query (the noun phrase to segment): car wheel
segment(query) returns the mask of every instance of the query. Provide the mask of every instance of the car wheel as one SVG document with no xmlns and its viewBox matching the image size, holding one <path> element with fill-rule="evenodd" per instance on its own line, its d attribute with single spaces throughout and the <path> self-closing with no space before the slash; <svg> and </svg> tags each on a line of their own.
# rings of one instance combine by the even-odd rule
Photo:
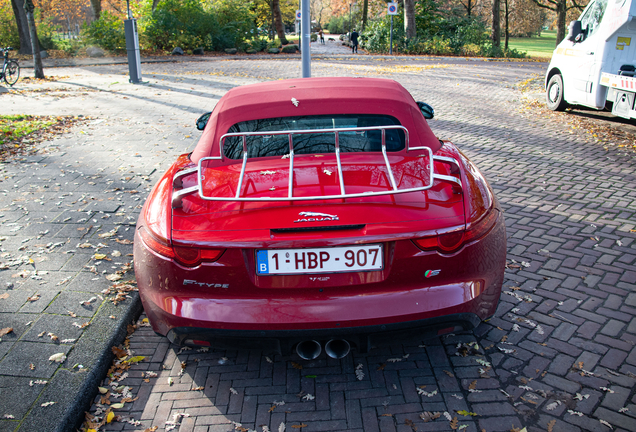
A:
<svg viewBox="0 0 636 432">
<path fill-rule="evenodd" d="M 563 82 L 561 74 L 554 74 L 550 79 L 547 86 L 546 91 L 546 97 L 547 105 L 550 110 L 557 111 L 563 111 L 568 105 L 564 98 L 563 93 Z"/>
</svg>

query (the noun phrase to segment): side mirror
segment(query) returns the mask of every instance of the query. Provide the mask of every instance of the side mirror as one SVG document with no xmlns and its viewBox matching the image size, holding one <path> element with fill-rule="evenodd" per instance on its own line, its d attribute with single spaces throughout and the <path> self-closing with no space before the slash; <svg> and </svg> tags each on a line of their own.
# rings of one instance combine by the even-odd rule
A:
<svg viewBox="0 0 636 432">
<path fill-rule="evenodd" d="M 207 124 L 212 113 L 213 112 L 209 112 L 202 115 L 198 118 L 196 122 L 196 126 L 198 130 L 204 130 Z"/>
<path fill-rule="evenodd" d="M 420 109 L 421 112 L 425 119 L 433 119 L 434 115 L 434 110 L 432 106 L 426 103 L 417 101 L 417 104 Z"/>
<path fill-rule="evenodd" d="M 565 38 L 570 41 L 575 42 L 577 41 L 577 39 L 582 32 L 582 28 L 581 21 L 576 20 L 571 22 L 568 29 L 568 34 Z"/>
</svg>

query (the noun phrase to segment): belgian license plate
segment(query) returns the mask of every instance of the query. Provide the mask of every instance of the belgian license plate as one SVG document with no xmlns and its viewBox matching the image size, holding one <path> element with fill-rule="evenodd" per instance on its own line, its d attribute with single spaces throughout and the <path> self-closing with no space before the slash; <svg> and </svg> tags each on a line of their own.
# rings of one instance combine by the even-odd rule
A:
<svg viewBox="0 0 636 432">
<path fill-rule="evenodd" d="M 322 248 L 292 249 L 278 249 L 256 250 L 256 258 L 257 274 L 261 275 L 284 274 L 306 274 L 383 270 L 383 249 L 381 244 L 373 244 L 371 245 Z"/>
</svg>

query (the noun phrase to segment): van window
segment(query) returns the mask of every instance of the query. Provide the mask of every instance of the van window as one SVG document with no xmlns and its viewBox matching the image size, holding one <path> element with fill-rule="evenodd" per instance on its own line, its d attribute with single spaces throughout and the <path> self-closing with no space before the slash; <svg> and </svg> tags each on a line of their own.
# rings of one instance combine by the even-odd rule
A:
<svg viewBox="0 0 636 432">
<path fill-rule="evenodd" d="M 607 7 L 608 0 L 596 0 L 589 6 L 580 19 L 582 28 L 585 33 L 586 37 L 591 36 L 598 28 L 602 20 L 604 14 Z"/>
<path fill-rule="evenodd" d="M 228 133 L 306 130 L 316 130 L 316 133 L 300 134 L 292 134 L 295 154 L 335 153 L 335 133 L 320 133 L 319 129 L 391 126 L 400 124 L 396 118 L 386 115 L 348 114 L 340 115 L 325 115 L 285 117 L 238 122 L 228 129 Z M 246 143 L 249 158 L 275 156 L 283 156 L 289 153 L 289 140 L 288 135 L 247 136 Z M 370 152 L 381 151 L 381 130 L 354 132 L 339 132 L 339 147 L 341 152 Z M 392 152 L 399 151 L 405 148 L 405 135 L 403 130 L 386 130 L 385 139 L 387 150 Z M 230 159 L 241 159 L 243 148 L 242 136 L 226 138 L 223 148 L 224 156 Z"/>
</svg>

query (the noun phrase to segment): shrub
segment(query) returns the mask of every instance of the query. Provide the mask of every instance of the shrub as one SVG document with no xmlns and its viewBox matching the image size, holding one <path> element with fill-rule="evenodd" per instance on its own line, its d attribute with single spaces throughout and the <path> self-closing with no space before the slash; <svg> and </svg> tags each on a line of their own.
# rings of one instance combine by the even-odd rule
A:
<svg viewBox="0 0 636 432">
<path fill-rule="evenodd" d="M 177 46 L 189 50 L 202 46 L 208 50 L 217 51 L 222 51 L 227 48 L 249 49 L 251 44 L 247 42 L 256 32 L 253 13 L 249 10 L 247 5 L 232 3 L 227 0 L 216 0 L 207 9 L 199 0 L 162 0 L 154 12 L 145 19 L 143 36 L 145 41 L 151 48 L 167 50 Z"/>
<path fill-rule="evenodd" d="M 486 57 L 509 58 L 526 58 L 526 52 L 521 52 L 515 49 L 510 49 L 506 50 L 502 48 L 494 48 L 490 42 L 482 46 L 481 55 Z"/>
<path fill-rule="evenodd" d="M 267 39 L 262 38 L 258 38 L 254 39 L 249 42 L 249 48 L 253 49 L 254 51 L 259 52 L 264 50 L 268 47 L 268 43 Z"/>
<path fill-rule="evenodd" d="M 209 49 L 209 42 L 205 39 L 217 22 L 204 11 L 200 2 L 196 0 L 163 0 L 157 7 L 156 11 L 144 21 L 143 39 L 154 49 L 170 50 L 177 46 L 185 50 L 189 50 L 204 46 Z"/>
<path fill-rule="evenodd" d="M 462 48 L 462 55 L 469 56 L 479 56 L 481 53 L 482 47 L 478 45 L 467 43 L 469 44 L 465 44 Z"/>
<path fill-rule="evenodd" d="M 37 32 L 41 50 L 46 50 L 61 49 L 57 46 L 57 42 L 55 40 L 55 31 L 59 26 L 54 25 L 51 17 L 42 19 L 41 14 L 39 9 L 35 9 L 35 19 L 37 28 Z"/>
<path fill-rule="evenodd" d="M 60 39 L 55 41 L 55 47 L 59 50 L 63 51 L 69 56 L 74 56 L 83 48 L 84 44 L 80 39 Z"/>
<path fill-rule="evenodd" d="M 100 16 L 100 19 L 93 22 L 84 28 L 84 32 L 89 42 L 107 50 L 113 51 L 122 50 L 126 48 L 124 25 L 123 21 L 108 11 L 103 11 Z M 67 41 L 59 41 L 58 44 L 63 43 L 59 48 L 65 50 L 63 42 Z"/>
<path fill-rule="evenodd" d="M 20 40 L 10 0 L 0 0 L 0 46 L 5 47 L 10 46 L 18 50 L 20 46 Z"/>
<path fill-rule="evenodd" d="M 488 33 L 486 26 L 479 17 L 470 17 L 440 14 L 434 0 L 423 0 L 416 3 L 416 10 L 417 36 L 410 39 L 405 38 L 403 18 L 400 14 L 394 18 L 393 44 L 393 51 L 412 54 L 449 55 L 490 55 L 512 57 L 524 55 L 513 50 L 498 52 L 493 51 L 489 44 Z M 390 31 L 390 19 L 385 17 L 371 22 L 361 37 L 363 47 L 372 52 L 380 52 L 385 53 L 389 51 Z"/>
</svg>

